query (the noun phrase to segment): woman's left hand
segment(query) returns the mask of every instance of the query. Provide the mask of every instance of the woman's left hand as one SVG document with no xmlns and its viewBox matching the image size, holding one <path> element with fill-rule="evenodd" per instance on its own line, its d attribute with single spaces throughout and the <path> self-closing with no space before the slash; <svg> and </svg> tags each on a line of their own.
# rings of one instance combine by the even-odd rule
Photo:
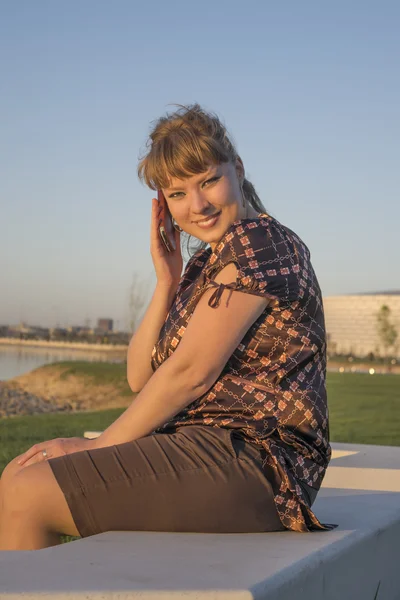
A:
<svg viewBox="0 0 400 600">
<path fill-rule="evenodd" d="M 18 457 L 17 463 L 22 467 L 25 467 L 39 462 L 80 451 L 94 449 L 95 447 L 95 440 L 86 439 L 86 438 L 73 437 L 71 438 L 58 438 L 36 444 L 24 453 Z"/>
</svg>

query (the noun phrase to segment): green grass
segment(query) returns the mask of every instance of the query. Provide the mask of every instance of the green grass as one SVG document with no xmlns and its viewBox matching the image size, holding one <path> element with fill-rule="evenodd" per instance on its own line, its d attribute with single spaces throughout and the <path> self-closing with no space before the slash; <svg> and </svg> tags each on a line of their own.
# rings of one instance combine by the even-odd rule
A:
<svg viewBox="0 0 400 600">
<path fill-rule="evenodd" d="M 121 395 L 133 395 L 127 382 L 126 373 L 126 363 L 89 362 L 85 361 L 63 361 L 42 366 L 38 368 L 44 371 L 55 366 L 62 367 L 63 371 L 60 377 L 61 381 L 73 376 L 85 379 L 89 385 L 113 385 Z"/>
<path fill-rule="evenodd" d="M 85 430 L 103 430 L 110 424 L 122 413 L 124 409 L 113 409 L 101 411 L 82 413 L 63 413 L 41 414 L 4 419 L 0 419 L 0 472 L 11 459 L 30 448 L 33 444 L 58 437 L 65 437 L 82 436 Z"/>
<path fill-rule="evenodd" d="M 378 375 L 343 373 L 328 373 L 328 401 L 330 417 L 330 432 L 332 441 L 342 442 L 400 446 L 400 375 Z"/>
</svg>

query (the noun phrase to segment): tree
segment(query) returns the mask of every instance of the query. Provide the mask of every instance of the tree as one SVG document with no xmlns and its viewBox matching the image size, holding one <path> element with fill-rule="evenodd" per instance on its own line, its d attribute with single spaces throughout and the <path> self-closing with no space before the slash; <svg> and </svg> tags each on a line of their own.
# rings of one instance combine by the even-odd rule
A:
<svg viewBox="0 0 400 600">
<path fill-rule="evenodd" d="M 129 300 L 128 304 L 129 308 L 129 328 L 132 333 L 136 330 L 140 321 L 142 309 L 147 305 L 147 292 L 148 284 L 143 282 L 140 278 L 138 274 L 134 271 L 132 282 L 129 291 Z"/>
<path fill-rule="evenodd" d="M 397 330 L 395 326 L 391 321 L 391 312 L 390 308 L 386 305 L 382 305 L 380 309 L 376 315 L 377 319 L 377 330 L 379 337 L 381 343 L 385 350 L 385 355 L 387 359 L 389 353 L 389 349 L 394 346 L 398 336 Z"/>
</svg>

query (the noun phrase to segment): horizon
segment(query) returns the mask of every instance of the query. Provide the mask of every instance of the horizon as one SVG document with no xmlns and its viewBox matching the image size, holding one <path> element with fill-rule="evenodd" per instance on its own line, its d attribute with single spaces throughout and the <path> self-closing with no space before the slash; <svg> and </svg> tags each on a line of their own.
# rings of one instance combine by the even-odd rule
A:
<svg viewBox="0 0 400 600">
<path fill-rule="evenodd" d="M 25 320 L 23 320 L 18 323 L 0 323 L 0 327 L 19 327 L 23 325 L 28 327 L 35 328 L 35 327 L 40 328 L 49 329 L 56 328 L 65 329 L 69 327 L 86 327 L 92 330 L 96 328 L 96 325 L 86 325 L 83 323 L 61 324 L 57 324 L 53 326 L 43 326 L 42 324 L 30 323 Z M 393 296 L 400 295 L 400 290 L 388 290 L 384 291 L 376 291 L 356 293 L 349 293 L 326 296 L 322 295 L 322 299 L 328 299 L 347 296 Z M 101 316 L 103 317 L 93 317 L 85 320 L 96 321 L 103 319 L 109 319 L 110 317 Z M 129 329 L 113 329 L 113 333 L 120 332 L 125 332 Z"/>
</svg>

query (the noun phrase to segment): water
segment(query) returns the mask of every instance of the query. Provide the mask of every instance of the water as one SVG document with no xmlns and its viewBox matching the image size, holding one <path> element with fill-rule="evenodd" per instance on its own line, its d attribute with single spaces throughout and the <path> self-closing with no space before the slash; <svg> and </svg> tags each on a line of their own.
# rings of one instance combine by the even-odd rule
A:
<svg viewBox="0 0 400 600">
<path fill-rule="evenodd" d="M 60 361 L 83 360 L 93 362 L 122 362 L 126 357 L 121 353 L 110 353 L 106 351 L 87 351 L 58 348 L 42 348 L 11 346 L 0 346 L 0 381 L 9 379 L 26 373 L 43 365 Z"/>
</svg>

